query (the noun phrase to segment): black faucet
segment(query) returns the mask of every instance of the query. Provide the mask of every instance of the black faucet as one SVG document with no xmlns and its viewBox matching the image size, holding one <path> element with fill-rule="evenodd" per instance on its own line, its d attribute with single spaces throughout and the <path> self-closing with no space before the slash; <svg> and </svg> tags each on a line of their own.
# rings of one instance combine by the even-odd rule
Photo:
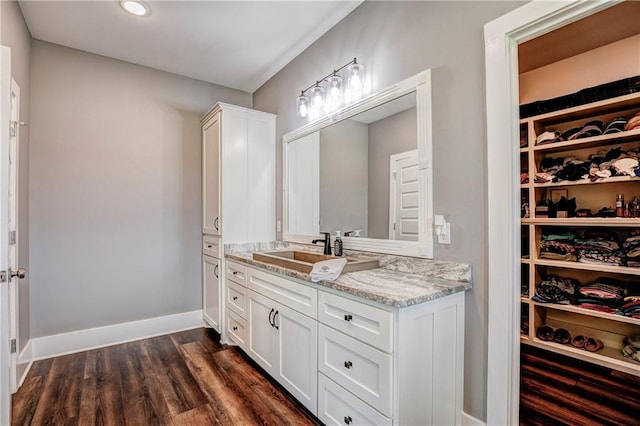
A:
<svg viewBox="0 0 640 426">
<path fill-rule="evenodd" d="M 322 233 L 325 237 L 323 241 L 323 239 L 316 239 L 312 240 L 312 244 L 316 244 L 320 242 L 324 242 L 324 254 L 327 255 L 331 255 L 331 248 L 330 235 L 332 235 L 328 232 L 322 232 L 321 235 Z"/>
</svg>

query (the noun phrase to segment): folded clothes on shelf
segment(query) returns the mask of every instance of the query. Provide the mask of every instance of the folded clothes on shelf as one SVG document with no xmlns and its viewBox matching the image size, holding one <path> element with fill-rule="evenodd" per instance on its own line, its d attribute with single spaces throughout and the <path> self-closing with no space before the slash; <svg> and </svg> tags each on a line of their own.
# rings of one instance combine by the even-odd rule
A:
<svg viewBox="0 0 640 426">
<path fill-rule="evenodd" d="M 580 282 L 575 279 L 563 277 L 559 277 L 554 275 L 549 275 L 546 279 L 536 286 L 535 294 L 532 299 L 537 302 L 544 303 L 571 304 L 571 300 L 575 298 L 576 288 L 580 286 Z"/>
<path fill-rule="evenodd" d="M 625 250 L 626 262 L 627 266 L 632 267 L 640 267 L 640 229 L 636 229 L 630 233 L 630 235 L 623 244 L 624 252 Z"/>
</svg>

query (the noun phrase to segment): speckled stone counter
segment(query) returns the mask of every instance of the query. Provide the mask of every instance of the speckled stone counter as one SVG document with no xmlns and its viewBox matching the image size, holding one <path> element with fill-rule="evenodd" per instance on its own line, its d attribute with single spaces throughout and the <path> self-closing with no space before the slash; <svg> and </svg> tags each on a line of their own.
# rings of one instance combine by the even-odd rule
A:
<svg viewBox="0 0 640 426">
<path fill-rule="evenodd" d="M 380 303 L 401 308 L 437 299 L 456 293 L 465 291 L 471 288 L 471 267 L 467 264 L 437 261 L 415 258 L 345 250 L 345 256 L 361 258 L 378 259 L 380 267 L 376 269 L 348 273 L 344 273 L 334 281 L 322 281 L 314 284 L 340 291 Z M 254 243 L 225 245 L 225 257 L 230 260 L 242 263 L 297 279 L 312 282 L 309 274 L 255 260 L 252 257 L 253 252 L 259 251 L 288 250 L 294 249 L 322 253 L 322 249 L 318 246 L 277 242 Z"/>
</svg>

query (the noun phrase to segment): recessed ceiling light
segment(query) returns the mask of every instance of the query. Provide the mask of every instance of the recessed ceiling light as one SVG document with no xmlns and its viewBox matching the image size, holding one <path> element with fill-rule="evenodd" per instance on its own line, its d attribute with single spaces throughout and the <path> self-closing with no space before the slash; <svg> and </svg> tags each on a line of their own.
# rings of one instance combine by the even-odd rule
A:
<svg viewBox="0 0 640 426">
<path fill-rule="evenodd" d="M 150 7 L 145 3 L 141 1 L 137 0 L 121 0 L 120 3 L 121 7 L 126 11 L 132 14 L 139 16 L 145 16 L 151 13 Z"/>
</svg>

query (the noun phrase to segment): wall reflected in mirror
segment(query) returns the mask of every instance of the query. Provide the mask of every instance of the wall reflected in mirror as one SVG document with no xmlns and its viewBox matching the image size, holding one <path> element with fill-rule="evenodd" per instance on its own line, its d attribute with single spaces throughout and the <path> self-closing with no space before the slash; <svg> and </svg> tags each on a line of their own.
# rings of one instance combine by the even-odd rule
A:
<svg viewBox="0 0 640 426">
<path fill-rule="evenodd" d="M 317 235 L 321 232 L 341 232 L 358 231 L 359 237 L 418 241 L 418 206 L 419 202 L 416 94 L 412 92 L 350 118 L 338 122 L 287 144 L 288 200 L 288 232 L 294 234 Z"/>
</svg>

